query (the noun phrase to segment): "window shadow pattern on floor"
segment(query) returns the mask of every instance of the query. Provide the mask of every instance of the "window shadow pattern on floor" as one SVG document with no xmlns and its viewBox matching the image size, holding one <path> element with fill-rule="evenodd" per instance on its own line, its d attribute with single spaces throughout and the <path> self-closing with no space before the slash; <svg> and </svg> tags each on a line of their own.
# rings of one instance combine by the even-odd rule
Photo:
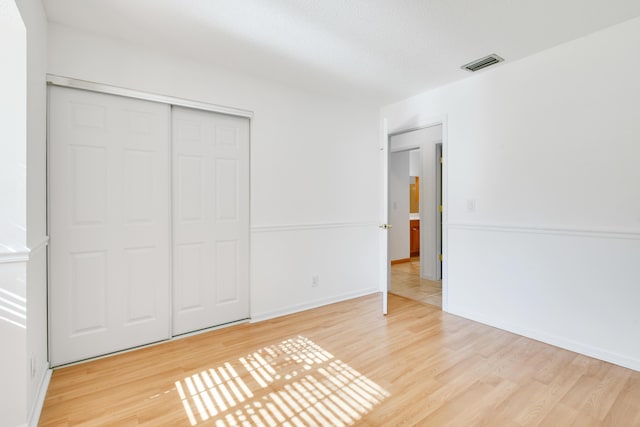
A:
<svg viewBox="0 0 640 427">
<path fill-rule="evenodd" d="M 348 426 L 354 424 L 390 395 L 387 391 L 306 337 L 298 336 L 273 345 L 267 346 L 238 359 L 184 378 L 174 383 L 191 426 L 205 424 L 223 427 L 238 426 Z"/>
</svg>

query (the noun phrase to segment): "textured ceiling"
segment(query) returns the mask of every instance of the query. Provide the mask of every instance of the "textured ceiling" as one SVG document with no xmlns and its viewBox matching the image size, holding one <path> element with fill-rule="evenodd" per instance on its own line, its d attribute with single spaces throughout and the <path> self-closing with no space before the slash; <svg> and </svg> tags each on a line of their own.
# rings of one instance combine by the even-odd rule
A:
<svg viewBox="0 0 640 427">
<path fill-rule="evenodd" d="M 459 68 L 464 63 L 495 52 L 509 62 L 640 15 L 640 1 L 634 0 L 106 0 L 43 0 L 49 20 L 109 37 L 193 58 L 259 77 L 351 96 L 360 96 L 383 105 L 470 75 Z"/>
</svg>

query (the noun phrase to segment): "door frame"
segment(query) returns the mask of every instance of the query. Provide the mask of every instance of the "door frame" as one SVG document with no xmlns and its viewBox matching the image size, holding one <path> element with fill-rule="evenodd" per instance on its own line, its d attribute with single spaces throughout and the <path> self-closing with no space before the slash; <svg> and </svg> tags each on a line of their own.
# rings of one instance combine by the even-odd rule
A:
<svg viewBox="0 0 640 427">
<path fill-rule="evenodd" d="M 442 172 L 441 193 L 441 202 L 443 207 L 441 231 L 441 240 L 443 259 L 441 265 L 442 297 L 442 311 L 448 311 L 448 189 L 448 136 L 447 115 L 429 118 L 410 126 L 399 126 L 396 130 L 389 125 L 389 118 L 382 118 L 381 153 L 382 180 L 381 185 L 381 224 L 387 224 L 389 217 L 389 208 L 388 204 L 389 196 L 389 166 L 391 150 L 391 138 L 398 135 L 438 125 L 442 125 L 442 153 L 443 161 L 441 165 Z M 382 312 L 385 316 L 388 312 L 388 293 L 391 281 L 391 273 L 389 255 L 389 242 L 387 229 L 383 229 L 380 241 L 380 274 L 379 279 L 381 284 L 382 300 Z"/>
<path fill-rule="evenodd" d="M 72 78 L 50 74 L 46 74 L 46 81 L 47 85 L 59 86 L 84 90 L 150 101 L 171 105 L 236 116 L 253 119 L 253 111 L 203 102 L 156 94 L 125 88 Z"/>
<path fill-rule="evenodd" d="M 436 206 L 444 206 L 443 201 L 443 185 L 442 181 L 443 177 L 443 163 L 444 161 L 443 146 L 442 142 L 435 144 L 435 162 L 436 184 Z M 444 209 L 442 209 L 436 217 L 436 244 L 437 252 L 441 258 L 440 263 L 436 263 L 436 268 L 437 274 L 442 282 L 443 276 L 443 262 L 444 258 L 443 245 L 443 221 Z"/>
</svg>

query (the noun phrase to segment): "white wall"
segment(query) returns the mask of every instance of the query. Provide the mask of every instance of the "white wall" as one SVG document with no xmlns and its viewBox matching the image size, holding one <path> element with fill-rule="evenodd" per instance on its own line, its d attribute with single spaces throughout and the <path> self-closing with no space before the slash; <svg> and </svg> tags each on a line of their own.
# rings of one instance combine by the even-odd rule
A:
<svg viewBox="0 0 640 427">
<path fill-rule="evenodd" d="M 3 65 L 0 69 L 0 130 L 1 134 L 0 143 L 0 195 L 2 202 L 0 206 L 0 251 L 9 252 L 26 247 L 26 192 L 25 188 L 26 142 L 26 31 L 18 10 L 12 1 L 8 1 L 0 9 L 0 47 L 3 57 Z"/>
<path fill-rule="evenodd" d="M 80 32 L 50 23 L 48 73 L 139 90 L 245 109 L 253 111 L 251 143 L 251 217 L 252 228 L 251 277 L 251 313 L 255 320 L 379 290 L 377 263 L 378 169 L 378 110 L 376 106 L 299 90 L 226 71 L 220 68 Z M 312 275 L 319 275 L 319 286 L 312 287 Z"/>
<path fill-rule="evenodd" d="M 24 262 L 0 262 L 0 269 L 0 330 L 3 348 L 0 352 L 0 372 L 2 380 L 2 387 L 0 387 L 0 412 L 2 416 L 2 425 L 13 426 L 26 424 L 28 414 L 27 385 L 26 328 L 25 308 L 26 294 L 26 275 Z"/>
<path fill-rule="evenodd" d="M 409 172 L 410 176 L 420 177 L 421 173 L 421 154 L 420 149 L 416 149 L 409 152 L 410 157 L 409 162 L 410 166 L 409 167 Z"/>
<path fill-rule="evenodd" d="M 37 394 L 45 389 L 48 371 L 47 352 L 46 295 L 46 183 L 45 179 L 46 103 L 45 65 L 46 61 L 46 18 L 40 0 L 18 0 L 5 2 L 0 9 L 0 44 L 6 63 L 2 68 L 0 78 L 2 97 L 0 101 L 0 125 L 2 146 L 0 150 L 0 190 L 2 202 L 0 209 L 0 309 L 0 326 L 6 350 L 2 352 L 1 363 L 3 386 L 0 393 L 4 425 L 18 425 L 36 423 L 42 396 Z"/>
<path fill-rule="evenodd" d="M 403 151 L 390 153 L 389 168 L 389 223 L 394 227 L 388 230 L 389 248 L 389 260 L 400 260 L 410 258 L 410 247 L 409 212 L 410 208 L 409 167 L 409 151 Z"/>
<path fill-rule="evenodd" d="M 508 63 L 470 78 L 383 108 L 382 116 L 387 118 L 390 133 L 445 118 L 444 141 L 445 174 L 448 184 L 445 201 L 445 277 L 448 271 L 448 311 L 629 367 L 640 370 L 640 342 L 635 331 L 640 327 L 640 285 L 640 199 L 637 187 L 640 180 L 640 107 L 640 85 L 636 71 L 640 66 L 640 17 L 513 63 Z"/>
<path fill-rule="evenodd" d="M 26 239 L 29 255 L 26 268 L 27 330 L 26 352 L 27 406 L 29 413 L 29 421 L 34 425 L 37 421 L 48 377 L 47 328 L 47 262 L 46 207 L 46 74 L 47 23 L 46 16 L 40 0 L 16 0 L 27 30 L 27 112 L 26 177 Z"/>
<path fill-rule="evenodd" d="M 27 420 L 27 372 L 26 351 L 27 347 L 26 262 L 28 255 L 26 248 L 26 179 L 25 175 L 26 159 L 26 104 L 27 84 L 26 73 L 27 57 L 26 30 L 15 3 L 9 0 L 0 5 L 0 51 L 3 57 L 3 64 L 0 68 L 0 142 L 0 335 L 3 339 L 0 354 L 0 412 L 3 425 L 13 426 L 24 424 Z"/>
</svg>

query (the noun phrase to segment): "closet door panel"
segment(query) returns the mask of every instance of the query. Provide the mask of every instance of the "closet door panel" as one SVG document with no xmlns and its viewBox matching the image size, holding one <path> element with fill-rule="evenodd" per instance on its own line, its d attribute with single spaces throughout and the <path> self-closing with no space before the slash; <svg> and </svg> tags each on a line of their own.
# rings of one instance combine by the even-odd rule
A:
<svg viewBox="0 0 640 427">
<path fill-rule="evenodd" d="M 173 334 L 177 335 L 246 318 L 249 316 L 249 143 L 249 123 L 247 119 L 177 107 L 173 107 L 172 112 L 174 179 L 173 239 L 174 249 L 174 295 Z"/>
<path fill-rule="evenodd" d="M 169 303 L 169 197 L 170 183 L 169 170 L 170 107 L 162 104 L 66 88 L 50 87 L 48 155 L 49 159 L 50 309 L 50 341 L 51 363 L 55 366 L 165 339 L 170 336 Z"/>
<path fill-rule="evenodd" d="M 205 244 L 203 242 L 187 243 L 175 245 L 174 255 L 175 275 L 175 282 L 181 285 L 174 288 L 174 309 L 177 315 L 185 315 L 190 312 L 204 310 L 205 282 Z"/>
</svg>

